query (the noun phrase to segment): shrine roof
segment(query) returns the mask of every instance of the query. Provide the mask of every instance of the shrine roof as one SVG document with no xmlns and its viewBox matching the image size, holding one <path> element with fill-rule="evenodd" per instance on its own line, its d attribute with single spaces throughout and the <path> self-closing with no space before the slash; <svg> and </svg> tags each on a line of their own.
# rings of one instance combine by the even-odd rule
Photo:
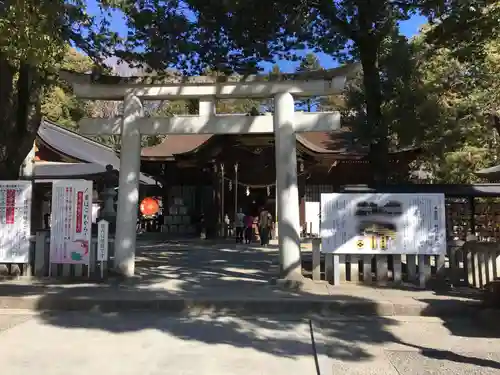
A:
<svg viewBox="0 0 500 375">
<path fill-rule="evenodd" d="M 43 120 L 38 130 L 37 136 L 38 140 L 54 151 L 70 158 L 77 162 L 89 163 L 103 166 L 112 165 L 114 169 L 119 171 L 120 161 L 118 157 L 113 149 L 84 136 L 60 126 L 47 120 Z M 157 184 L 155 180 L 141 173 L 140 178 L 141 183 L 148 185 L 152 185 Z"/>
<path fill-rule="evenodd" d="M 500 165 L 496 165 L 491 167 L 485 168 L 478 171 L 474 172 L 477 176 L 484 178 L 490 181 L 496 181 L 500 180 Z"/>
<path fill-rule="evenodd" d="M 313 153 L 320 155 L 329 155 L 333 156 L 337 155 L 347 157 L 351 156 L 358 158 L 368 153 L 368 147 L 363 145 L 356 140 L 351 130 L 345 127 L 338 130 L 330 132 L 309 132 L 296 134 L 297 142 Z M 141 152 L 141 156 L 143 160 L 159 161 L 164 160 L 171 160 L 175 159 L 175 155 L 187 154 L 207 145 L 208 141 L 221 136 L 215 135 L 172 135 L 165 138 L 163 142 L 157 145 L 143 148 Z M 408 148 L 410 149 L 391 150 L 391 154 L 397 154 L 402 152 L 418 150 L 415 148 Z"/>
</svg>

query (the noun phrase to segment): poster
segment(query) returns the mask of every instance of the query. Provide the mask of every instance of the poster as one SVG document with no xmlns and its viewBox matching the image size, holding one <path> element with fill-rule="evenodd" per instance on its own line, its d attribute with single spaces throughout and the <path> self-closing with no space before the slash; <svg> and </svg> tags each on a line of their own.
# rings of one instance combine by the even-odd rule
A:
<svg viewBox="0 0 500 375">
<path fill-rule="evenodd" d="M 30 181 L 0 181 L 0 263 L 29 263 L 29 257 L 30 243 L 31 205 L 32 189 Z"/>
<path fill-rule="evenodd" d="M 78 264 L 89 264 L 89 258 L 91 239 L 92 213 L 92 194 L 93 188 L 92 181 L 78 180 L 62 180 L 53 182 L 52 193 L 52 209 L 51 224 L 50 247 L 50 262 L 55 263 Z"/>
<path fill-rule="evenodd" d="M 321 227 L 322 251 L 328 253 L 351 254 L 416 254 L 437 255 L 446 253 L 445 199 L 443 194 L 354 194 L 333 193 L 329 194 L 321 194 Z"/>
</svg>

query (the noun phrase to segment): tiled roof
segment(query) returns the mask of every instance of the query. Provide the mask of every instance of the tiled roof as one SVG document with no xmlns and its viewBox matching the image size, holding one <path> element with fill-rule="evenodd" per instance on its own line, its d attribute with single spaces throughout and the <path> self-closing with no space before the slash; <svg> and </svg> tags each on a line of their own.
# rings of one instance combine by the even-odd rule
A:
<svg viewBox="0 0 500 375">
<path fill-rule="evenodd" d="M 332 132 L 310 132 L 297 134 L 297 141 L 305 147 L 313 152 L 323 154 L 365 155 L 368 151 L 367 147 L 356 141 L 350 128 L 342 128 Z M 154 146 L 143 148 L 141 154 L 144 160 L 165 160 L 172 159 L 174 155 L 188 153 L 196 149 L 204 144 L 210 139 L 218 136 L 210 135 L 171 135 L 165 139 L 162 143 Z"/>
</svg>

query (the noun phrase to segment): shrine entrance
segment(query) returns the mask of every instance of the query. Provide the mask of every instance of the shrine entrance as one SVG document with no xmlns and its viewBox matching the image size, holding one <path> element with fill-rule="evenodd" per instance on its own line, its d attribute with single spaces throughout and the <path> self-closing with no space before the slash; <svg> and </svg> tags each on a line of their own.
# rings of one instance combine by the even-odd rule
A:
<svg viewBox="0 0 500 375">
<path fill-rule="evenodd" d="M 347 77 L 358 71 L 359 67 L 354 65 L 325 71 L 280 75 L 276 77 L 262 76 L 239 76 L 219 77 L 189 77 L 180 82 L 171 83 L 168 77 L 96 77 L 89 75 L 63 72 L 61 77 L 72 83 L 74 92 L 78 98 L 92 100 L 114 100 L 123 101 L 123 116 L 118 118 L 99 119 L 95 118 L 82 119 L 79 124 L 82 133 L 90 135 L 107 135 L 116 134 L 121 136 L 120 175 L 115 245 L 115 270 L 125 276 L 133 276 L 135 271 L 136 231 L 141 143 L 141 135 L 174 134 L 251 134 L 274 133 L 279 227 L 279 254 L 280 276 L 289 279 L 302 279 L 301 269 L 299 207 L 297 177 L 296 132 L 331 131 L 340 127 L 340 116 L 339 112 L 311 113 L 295 112 L 294 96 L 300 97 L 334 95 L 343 92 Z M 215 106 L 217 99 L 230 98 L 274 98 L 274 115 L 216 115 Z M 142 100 L 173 100 L 178 99 L 199 99 L 199 116 L 162 117 L 145 117 Z"/>
</svg>

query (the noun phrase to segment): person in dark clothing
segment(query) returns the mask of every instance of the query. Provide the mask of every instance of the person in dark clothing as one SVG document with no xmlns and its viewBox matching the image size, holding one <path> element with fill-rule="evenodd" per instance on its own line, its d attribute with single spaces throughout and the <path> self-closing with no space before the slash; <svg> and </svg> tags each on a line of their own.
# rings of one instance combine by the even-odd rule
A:
<svg viewBox="0 0 500 375">
<path fill-rule="evenodd" d="M 259 231 L 261 243 L 262 246 L 267 246 L 269 243 L 269 239 L 270 231 L 272 224 L 272 216 L 269 211 L 265 208 L 263 208 L 259 216 Z"/>
<path fill-rule="evenodd" d="M 253 227 L 254 217 L 251 215 L 246 215 L 244 219 L 244 233 L 245 243 L 249 245 L 252 241 L 253 235 Z"/>
<path fill-rule="evenodd" d="M 243 209 L 239 208 L 237 214 L 236 212 L 235 221 L 235 228 L 236 234 L 235 232 L 236 242 L 239 243 L 243 243 L 244 229 L 244 223 L 245 215 L 242 210 Z"/>
</svg>

